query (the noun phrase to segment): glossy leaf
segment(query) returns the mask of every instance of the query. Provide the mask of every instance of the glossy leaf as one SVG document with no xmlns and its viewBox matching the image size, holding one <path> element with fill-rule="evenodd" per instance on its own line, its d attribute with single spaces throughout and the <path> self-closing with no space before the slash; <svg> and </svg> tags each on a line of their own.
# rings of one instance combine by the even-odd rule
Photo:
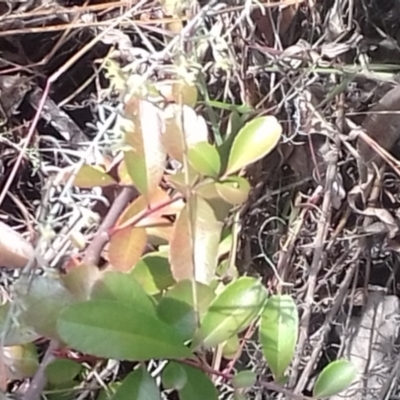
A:
<svg viewBox="0 0 400 400">
<path fill-rule="evenodd" d="M 280 379 L 291 362 L 295 351 L 298 335 L 298 313 L 296 305 L 290 295 L 274 295 L 269 298 L 261 316 L 261 321 L 259 333 L 259 339 L 263 349 L 263 353 L 273 373 L 276 381 Z"/>
<path fill-rule="evenodd" d="M 114 301 L 91 300 L 86 302 L 79 303 L 71 306 L 62 312 L 57 322 L 58 331 L 62 339 L 71 347 L 77 350 L 100 357 L 136 361 L 143 361 L 155 358 L 174 358 L 191 357 L 191 352 L 183 345 L 179 336 L 165 323 L 153 316 Z"/>
<path fill-rule="evenodd" d="M 109 260 L 115 270 L 125 272 L 131 270 L 141 257 L 146 246 L 147 240 L 146 229 L 132 226 L 128 226 L 113 233 L 110 240 L 108 252 Z"/>
<path fill-rule="evenodd" d="M 209 309 L 203 319 L 201 327 L 196 337 L 196 342 L 201 341 L 205 347 L 214 347 L 230 338 L 243 330 L 250 325 L 261 312 L 266 300 L 267 294 L 266 290 L 259 280 L 249 277 L 243 277 L 227 285 L 225 289 L 219 294 L 211 304 Z"/>
<path fill-rule="evenodd" d="M 162 382 L 165 389 L 169 389 L 180 390 L 186 385 L 187 381 L 187 376 L 185 370 L 181 364 L 177 362 L 171 361 L 165 367 L 162 372 Z"/>
<path fill-rule="evenodd" d="M 182 364 L 182 368 L 184 369 L 187 379 L 186 383 L 182 389 L 178 391 L 179 399 L 182 400 L 218 400 L 218 394 L 217 390 L 212 382 L 208 376 L 204 372 L 197 368 Z"/>
<path fill-rule="evenodd" d="M 175 331 L 180 333 L 182 340 L 186 340 L 191 339 L 198 325 L 198 318 L 202 318 L 215 295 L 209 286 L 196 282 L 196 283 L 187 280 L 179 282 L 169 290 L 159 303 L 157 309 L 160 318 L 173 327 Z M 196 284 L 196 296 L 197 294 L 196 305 L 194 302 L 193 285 Z"/>
<path fill-rule="evenodd" d="M 175 280 L 178 281 L 188 279 L 194 279 L 195 281 L 207 284 L 213 279 L 217 263 L 218 245 L 222 228 L 222 223 L 218 221 L 211 206 L 204 199 L 198 197 L 192 197 L 181 212 L 175 224 L 172 234 L 170 244 L 170 260 L 172 272 Z M 193 218 L 190 225 L 190 207 Z"/>
<path fill-rule="evenodd" d="M 51 275 L 49 274 L 45 276 L 36 276 L 32 279 L 26 276 L 20 278 L 14 286 L 18 306 L 21 307 L 21 319 L 25 324 L 34 328 L 37 333 L 44 336 L 55 339 L 59 339 L 56 328 L 56 320 L 61 311 L 76 301 L 72 295 L 63 284 L 60 278 L 57 274 Z"/>
<path fill-rule="evenodd" d="M 132 100 L 126 107 L 126 116 L 130 118 L 134 123 L 134 129 L 126 133 L 125 138 L 125 143 L 131 147 L 131 151 L 125 152 L 124 159 L 126 169 L 134 184 L 141 193 L 147 197 L 157 189 L 162 177 L 165 165 L 166 155 L 161 139 L 163 132 L 163 124 L 160 115 L 160 110 L 150 102 L 142 100 Z"/>
<path fill-rule="evenodd" d="M 249 388 L 253 386 L 256 382 L 257 378 L 257 374 L 252 371 L 249 370 L 245 371 L 241 371 L 236 374 L 232 379 L 232 383 L 233 387 L 237 389 L 242 388 Z"/>
<path fill-rule="evenodd" d="M 155 315 L 156 312 L 154 302 L 146 293 L 141 285 L 131 275 L 118 272 L 110 272 L 105 273 L 95 284 L 92 290 L 91 297 L 92 300 L 104 300 L 117 301 L 129 307 L 137 309 L 144 313 Z"/>
<path fill-rule="evenodd" d="M 276 118 L 272 116 L 265 116 L 261 117 L 258 117 L 245 124 L 245 125 L 238 133 L 234 140 L 230 151 L 227 169 L 225 174 L 229 175 L 264 157 L 273 150 L 280 140 L 282 128 Z"/>
<path fill-rule="evenodd" d="M 115 184 L 117 183 L 102 167 L 94 165 L 88 165 L 84 164 L 79 170 L 75 176 L 74 181 L 74 185 L 81 188 L 86 188 L 103 187 Z"/>
<path fill-rule="evenodd" d="M 244 178 L 237 176 L 233 176 L 221 181 L 215 183 L 216 190 L 220 197 L 225 201 L 230 204 L 234 205 L 238 205 L 244 203 L 247 199 L 251 188 L 249 182 Z"/>
<path fill-rule="evenodd" d="M 214 146 L 207 142 L 199 142 L 189 149 L 188 154 L 188 159 L 190 163 L 194 170 L 203 175 L 206 176 L 217 178 L 219 174 L 221 166 L 221 162 L 220 157 L 217 150 Z"/>
<path fill-rule="evenodd" d="M 135 266 L 130 273 L 140 284 L 148 294 L 153 295 L 161 292 L 172 286 L 175 282 L 172 275 L 167 254 L 157 253 L 151 253 L 143 257 Z"/>
<path fill-rule="evenodd" d="M 351 383 L 355 380 L 357 373 L 355 368 L 352 363 L 344 359 L 340 359 L 332 362 L 322 370 L 318 377 L 313 390 L 313 396 L 316 398 L 324 398 L 332 396 L 339 393 L 343 390 L 350 386 Z"/>
<path fill-rule="evenodd" d="M 122 383 L 118 388 L 112 398 L 112 400 L 161 400 L 161 396 L 159 390 L 155 381 L 150 375 L 146 369 L 141 367 L 136 370 L 132 372 L 124 379 Z"/>
<path fill-rule="evenodd" d="M 165 132 L 162 137 L 162 140 L 166 150 L 171 157 L 180 162 L 183 162 L 183 156 L 185 153 L 185 149 L 189 149 L 199 142 L 204 142 L 208 140 L 208 130 L 204 118 L 198 116 L 192 108 L 185 105 L 171 104 L 166 107 L 164 112 L 165 120 Z"/>
<path fill-rule="evenodd" d="M 56 359 L 46 366 L 45 373 L 47 379 L 49 383 L 55 386 L 62 385 L 66 383 L 72 382 L 76 377 L 83 369 L 81 364 L 72 360 L 66 359 Z"/>
<path fill-rule="evenodd" d="M 16 346 L 4 347 L 2 351 L 4 363 L 8 371 L 8 375 L 10 379 L 20 379 L 29 378 L 33 376 L 37 370 L 39 365 L 39 360 L 36 348 L 32 343 L 28 343 Z"/>
</svg>

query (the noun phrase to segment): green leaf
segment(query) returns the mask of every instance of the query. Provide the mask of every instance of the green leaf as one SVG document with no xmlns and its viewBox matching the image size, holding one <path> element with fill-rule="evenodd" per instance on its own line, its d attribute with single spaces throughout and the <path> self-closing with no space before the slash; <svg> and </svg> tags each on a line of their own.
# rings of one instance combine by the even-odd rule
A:
<svg viewBox="0 0 400 400">
<path fill-rule="evenodd" d="M 201 174 L 205 176 L 217 178 L 220 172 L 221 162 L 219 154 L 217 150 L 214 146 L 207 142 L 199 142 L 189 149 L 188 154 L 188 159 L 190 163 L 194 170 Z"/>
<path fill-rule="evenodd" d="M 241 371 L 236 374 L 232 379 L 232 383 L 233 387 L 237 389 L 242 388 L 249 388 L 253 386 L 256 382 L 257 378 L 257 374 L 255 372 L 251 371 L 247 370 L 249 371 Z"/>
<path fill-rule="evenodd" d="M 175 282 L 172 276 L 168 256 L 162 253 L 154 252 L 143 257 L 135 266 L 129 274 L 134 277 L 148 294 L 153 295 L 161 292 L 172 286 Z"/>
<path fill-rule="evenodd" d="M 196 305 L 200 318 L 204 315 L 210 303 L 214 299 L 215 295 L 211 288 L 198 282 L 194 283 L 188 280 L 185 280 L 178 283 L 170 289 L 164 297 L 160 301 L 157 310 L 160 318 L 174 328 L 174 330 L 180 334 L 183 340 L 191 339 L 197 327 L 197 318 L 194 304 L 193 293 L 193 283 L 196 287 L 197 301 Z"/>
<path fill-rule="evenodd" d="M 344 359 L 339 359 L 328 364 L 323 370 L 318 377 L 313 390 L 313 397 L 320 398 L 330 397 L 340 392 L 348 387 L 355 380 L 357 373 L 355 368 L 352 363 Z"/>
<path fill-rule="evenodd" d="M 236 205 L 244 203 L 247 199 L 251 188 L 249 182 L 244 178 L 237 176 L 233 176 L 221 181 L 216 183 L 216 190 L 220 197 L 229 204 Z"/>
<path fill-rule="evenodd" d="M 231 360 L 240 355 L 240 343 L 239 338 L 236 334 L 226 341 L 223 345 L 222 350 L 222 354 L 224 358 L 229 359 Z"/>
<path fill-rule="evenodd" d="M 187 365 L 181 364 L 186 374 L 187 381 L 183 388 L 178 392 L 179 398 L 181 400 L 218 400 L 218 394 L 217 390 L 212 382 L 208 376 L 203 372 L 199 369 Z"/>
<path fill-rule="evenodd" d="M 260 281 L 254 278 L 248 277 L 243 277 L 227 285 L 225 289 L 221 292 L 211 304 L 209 309 L 203 319 L 200 329 L 196 335 L 196 345 L 200 340 L 205 347 L 213 347 L 227 340 L 250 325 L 261 312 L 267 297 L 267 291 Z"/>
<path fill-rule="evenodd" d="M 93 165 L 83 165 L 79 170 L 76 175 L 74 179 L 74 185 L 81 188 L 105 187 L 111 185 L 118 183 L 109 175 L 105 171 L 102 167 Z"/>
<path fill-rule="evenodd" d="M 206 100 L 208 101 L 201 101 L 198 103 L 208 105 L 212 107 L 229 111 L 236 111 L 240 113 L 248 113 L 254 110 L 252 107 L 246 104 L 238 105 L 220 101 L 210 100 Z"/>
<path fill-rule="evenodd" d="M 228 164 L 225 174 L 229 175 L 262 158 L 272 151 L 278 143 L 280 139 L 282 131 L 282 127 L 274 116 L 264 116 L 262 117 L 258 117 L 245 124 L 245 125 L 239 132 L 235 138 L 230 152 Z"/>
<path fill-rule="evenodd" d="M 145 368 L 141 367 L 140 368 L 132 372 L 126 377 L 122 383 L 118 388 L 111 400 L 161 400 L 161 396 L 158 388 L 156 383 Z"/>
<path fill-rule="evenodd" d="M 33 376 L 36 372 L 38 368 L 39 364 L 39 360 L 36 348 L 34 344 L 30 343 L 26 343 L 26 344 L 14 346 L 6 347 L 2 348 L 3 360 L 4 366 L 8 369 L 9 377 L 13 379 L 20 379 L 29 378 Z"/>
<path fill-rule="evenodd" d="M 59 340 L 56 327 L 57 317 L 63 309 L 75 302 L 74 297 L 63 284 L 60 277 L 56 273 L 52 274 L 48 273 L 47 275 L 40 276 L 36 276 L 32 279 L 27 276 L 21 276 L 14 286 L 18 307 L 22 307 L 21 318 L 23 323 L 34 328 L 36 332 L 43 336 Z"/>
<path fill-rule="evenodd" d="M 263 353 L 273 373 L 276 381 L 280 379 L 291 362 L 294 354 L 298 336 L 298 314 L 296 306 L 292 298 L 288 295 L 274 295 L 269 298 L 261 316 L 261 321 L 259 333 L 259 339 L 263 349 Z"/>
<path fill-rule="evenodd" d="M 92 290 L 91 297 L 92 300 L 113 300 L 118 301 L 131 308 L 135 308 L 144 313 L 155 315 L 156 313 L 154 302 L 147 294 L 142 287 L 132 276 L 123 273 L 110 271 L 105 273 L 100 280 L 96 282 Z"/>
<path fill-rule="evenodd" d="M 88 300 L 94 283 L 98 280 L 102 273 L 96 265 L 82 263 L 68 270 L 66 274 L 61 276 L 62 281 L 65 287 L 71 292 L 73 296 L 76 301 L 81 301 Z"/>
<path fill-rule="evenodd" d="M 169 389 L 180 390 L 186 385 L 187 381 L 187 376 L 185 371 L 183 367 L 180 363 L 172 361 L 173 362 L 169 362 L 162 372 L 162 382 L 165 389 Z"/>
<path fill-rule="evenodd" d="M 83 369 L 82 365 L 72 360 L 66 359 L 56 359 L 47 366 L 45 370 L 45 374 L 49 383 L 55 386 L 62 385 L 69 382 L 73 381 L 76 377 Z"/>
<path fill-rule="evenodd" d="M 96 300 L 91 300 L 70 306 L 61 313 L 57 323 L 58 332 L 63 340 L 70 346 L 80 351 L 101 357 L 137 361 L 143 361 L 155 358 L 184 358 L 192 356 L 190 350 L 183 345 L 178 334 L 165 323 L 153 316 L 114 301 Z"/>
</svg>

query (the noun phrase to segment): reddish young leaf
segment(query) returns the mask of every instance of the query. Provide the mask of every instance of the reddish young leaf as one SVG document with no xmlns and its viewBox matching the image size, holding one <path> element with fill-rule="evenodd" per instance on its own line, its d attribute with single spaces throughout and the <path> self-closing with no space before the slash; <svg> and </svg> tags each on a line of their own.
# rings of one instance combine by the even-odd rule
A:
<svg viewBox="0 0 400 400">
<path fill-rule="evenodd" d="M 182 200 L 173 201 L 167 193 L 160 188 L 158 188 L 152 193 L 151 197 L 146 199 L 144 196 L 140 196 L 126 208 L 116 223 L 116 228 L 121 229 L 133 224 L 137 227 L 157 226 L 158 224 L 164 225 L 162 215 L 172 215 L 177 213 L 182 209 L 183 205 Z"/>
<path fill-rule="evenodd" d="M 120 230 L 119 230 L 112 234 L 109 245 L 108 254 L 109 260 L 115 270 L 126 272 L 132 269 L 141 256 L 147 243 L 147 237 L 145 229 L 129 226 Z"/>
<path fill-rule="evenodd" d="M 209 284 L 214 277 L 217 261 L 218 248 L 222 227 L 222 223 L 218 221 L 211 206 L 201 197 L 198 196 L 193 198 L 182 210 L 174 226 L 170 242 L 170 259 L 173 276 L 176 281 L 180 281 L 186 279 L 194 279 L 201 283 Z M 193 217 L 191 230 L 190 223 L 189 206 Z"/>
<path fill-rule="evenodd" d="M 130 115 L 126 115 L 134 121 L 134 129 L 125 133 L 125 143 L 131 147 L 131 151 L 125 152 L 124 158 L 126 169 L 134 184 L 142 194 L 148 197 L 157 189 L 162 177 L 164 170 L 166 158 L 166 154 L 161 139 L 163 128 L 163 123 L 160 116 L 160 110 L 154 105 L 147 101 L 139 100 L 132 103 L 127 109 Z"/>
<path fill-rule="evenodd" d="M 165 116 L 166 120 L 165 131 L 162 137 L 163 145 L 170 156 L 179 161 L 182 162 L 185 151 L 185 143 L 188 149 L 198 142 L 203 142 L 208 140 L 208 133 L 207 126 L 204 119 L 200 116 L 198 116 L 194 110 L 188 106 L 175 104 L 170 104 L 165 110 Z"/>
</svg>

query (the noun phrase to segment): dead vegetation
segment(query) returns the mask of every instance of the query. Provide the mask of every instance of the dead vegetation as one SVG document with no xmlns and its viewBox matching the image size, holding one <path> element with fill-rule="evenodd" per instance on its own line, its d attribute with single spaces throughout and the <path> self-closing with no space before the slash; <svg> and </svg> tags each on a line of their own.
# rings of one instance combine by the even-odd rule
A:
<svg viewBox="0 0 400 400">
<path fill-rule="evenodd" d="M 106 66 L 110 59 L 155 81 L 167 78 L 180 66 L 198 73 L 201 100 L 196 107 L 205 117 L 214 141 L 230 122 L 230 110 L 221 106 L 227 104 L 245 105 L 244 120 L 259 115 L 275 115 L 284 128 L 282 141 L 273 153 L 246 171 L 254 188 L 241 214 L 237 263 L 240 273 L 260 276 L 271 293 L 277 290 L 293 295 L 299 307 L 301 320 L 298 347 L 285 394 L 309 395 L 314 376 L 329 360 L 344 356 L 344 334 L 337 331 L 340 324 L 345 332 L 351 321 L 342 318 L 365 304 L 367 293 L 377 287 L 399 297 L 399 200 L 400 174 L 398 139 L 400 131 L 400 90 L 398 83 L 400 52 L 399 5 L 398 1 L 355 0 L 258 2 L 132 1 L 103 2 L 8 0 L 0 4 L 0 134 L 1 173 L 0 210 L 5 229 L 0 224 L 1 279 L 4 295 L 34 248 L 40 248 L 47 267 L 60 269 L 85 252 L 85 244 L 92 240 L 110 205 L 117 200 L 114 193 L 66 189 L 57 173 L 84 160 L 105 159 L 117 141 L 111 133 L 111 111 L 118 108 L 120 100 L 110 89 Z M 14 251 L 4 239 L 10 226 L 21 234 L 23 260 L 8 257 L 7 251 Z M 270 371 L 258 362 L 256 344 L 249 340 L 242 362 L 267 376 Z M 18 393 L 26 382 L 14 380 L 1 389 Z M 251 394 L 260 398 L 273 398 L 272 391 L 256 387 Z M 72 251 L 65 238 L 72 238 L 83 245 Z M 94 395 L 86 388 L 77 399 L 90 398 Z M 392 395 L 398 394 L 398 384 L 389 385 Z M 85 256 L 101 262 L 99 252 Z M 88 385 L 105 378 L 89 378 Z M 391 383 L 397 376 L 386 374 Z"/>
</svg>

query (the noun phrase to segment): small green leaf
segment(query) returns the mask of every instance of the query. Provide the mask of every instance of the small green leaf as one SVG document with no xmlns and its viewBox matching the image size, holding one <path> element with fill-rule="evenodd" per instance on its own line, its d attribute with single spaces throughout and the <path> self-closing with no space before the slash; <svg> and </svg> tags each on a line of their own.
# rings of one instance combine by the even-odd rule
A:
<svg viewBox="0 0 400 400">
<path fill-rule="evenodd" d="M 83 165 L 79 170 L 76 175 L 74 179 L 74 185 L 81 188 L 85 188 L 102 187 L 112 185 L 118 183 L 109 175 L 108 175 L 102 167 L 93 165 Z"/>
<path fill-rule="evenodd" d="M 56 359 L 49 364 L 46 368 L 45 372 L 48 382 L 53 385 L 56 386 L 71 382 L 83 369 L 82 365 L 72 360 L 66 359 Z"/>
<path fill-rule="evenodd" d="M 147 294 L 139 283 L 130 275 L 118 272 L 110 271 L 104 274 L 95 284 L 92 290 L 91 297 L 92 300 L 113 300 L 118 301 L 127 306 L 133 308 L 135 308 L 145 313 L 155 315 L 156 313 L 154 302 Z"/>
<path fill-rule="evenodd" d="M 167 254 L 155 252 L 146 255 L 137 263 L 129 274 L 132 275 L 148 294 L 153 295 L 161 292 L 172 286 L 175 282 L 173 279 Z"/>
<path fill-rule="evenodd" d="M 208 376 L 204 372 L 197 368 L 182 364 L 182 366 L 186 374 L 187 381 L 183 388 L 178 392 L 179 398 L 181 400 L 218 400 L 218 394 L 217 390 L 212 382 Z"/>
<path fill-rule="evenodd" d="M 282 127 L 274 116 L 264 116 L 262 117 L 258 117 L 247 123 L 239 132 L 235 138 L 230 152 L 228 164 L 225 174 L 229 175 L 245 167 L 246 166 L 259 160 L 265 156 L 273 150 L 279 141 L 282 133 Z"/>
<path fill-rule="evenodd" d="M 4 347 L 2 351 L 3 357 L 3 362 L 5 367 L 7 367 L 10 376 L 14 379 L 20 379 L 29 378 L 33 376 L 36 372 L 39 365 L 39 361 L 37 351 L 35 346 L 31 343 L 26 343 L 26 344 L 14 346 Z"/>
<path fill-rule="evenodd" d="M 179 335 L 164 322 L 135 308 L 129 307 L 116 301 L 96 300 L 91 300 L 85 302 L 74 304 L 63 311 L 59 317 L 57 323 L 58 332 L 63 340 L 70 346 L 80 351 L 101 357 L 137 361 L 144 361 L 155 358 L 176 358 L 191 357 L 191 351 L 183 345 Z"/>
<path fill-rule="evenodd" d="M 213 347 L 227 340 L 250 325 L 261 312 L 266 300 L 267 292 L 265 288 L 258 279 L 248 277 L 243 277 L 227 285 L 225 289 L 221 292 L 211 304 L 209 309 L 203 319 L 200 329 L 196 335 L 197 343 L 202 342 L 205 347 Z"/>
<path fill-rule="evenodd" d="M 188 151 L 188 159 L 190 163 L 194 170 L 201 174 L 205 176 L 217 178 L 220 172 L 221 162 L 219 154 L 217 150 L 214 146 L 207 142 L 201 142 L 194 144 Z"/>
<path fill-rule="evenodd" d="M 255 372 L 251 371 L 241 371 L 235 375 L 232 379 L 232 383 L 233 387 L 237 389 L 242 388 L 249 388 L 253 386 L 256 382 L 257 378 L 257 374 Z"/>
<path fill-rule="evenodd" d="M 292 298 L 288 295 L 275 295 L 270 297 L 265 307 L 261 316 L 261 321 L 259 333 L 264 355 L 273 373 L 276 381 L 280 379 L 291 362 L 294 354 L 298 335 L 298 314 L 296 306 Z"/>
<path fill-rule="evenodd" d="M 239 355 L 240 347 L 240 343 L 239 339 L 237 335 L 234 335 L 226 341 L 223 345 L 222 350 L 222 354 L 224 358 L 232 360 L 233 359 Z"/>
<path fill-rule="evenodd" d="M 172 361 L 168 363 L 166 367 L 163 369 L 162 376 L 162 382 L 165 389 L 169 389 L 180 390 L 186 385 L 187 381 L 187 376 L 185 371 L 183 367 L 180 363 Z"/>
<path fill-rule="evenodd" d="M 234 205 L 242 204 L 246 201 L 251 188 L 249 182 L 244 178 L 237 176 L 233 176 L 221 181 L 216 183 L 216 190 L 222 199 L 228 203 Z"/>
<path fill-rule="evenodd" d="M 332 396 L 340 392 L 350 386 L 351 383 L 355 380 L 357 373 L 355 368 L 352 363 L 344 359 L 340 359 L 332 362 L 325 367 L 318 377 L 313 390 L 313 396 L 317 398 L 323 398 Z"/>
<path fill-rule="evenodd" d="M 142 367 L 134 371 L 129 374 L 118 388 L 112 398 L 112 400 L 161 400 L 161 396 L 158 388 L 156 383 L 145 368 Z"/>
</svg>

